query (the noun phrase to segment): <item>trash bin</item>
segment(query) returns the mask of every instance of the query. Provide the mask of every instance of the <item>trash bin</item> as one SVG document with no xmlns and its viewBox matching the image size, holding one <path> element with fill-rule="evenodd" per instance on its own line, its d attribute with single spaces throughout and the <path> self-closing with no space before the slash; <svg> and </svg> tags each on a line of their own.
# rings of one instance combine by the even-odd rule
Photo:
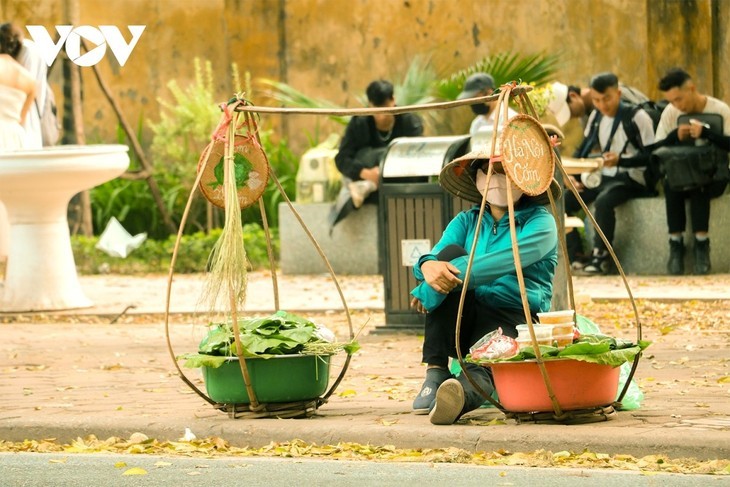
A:
<svg viewBox="0 0 730 487">
<path fill-rule="evenodd" d="M 469 145 L 469 135 L 399 138 L 392 141 L 381 163 L 379 193 L 379 242 L 380 268 L 384 278 L 384 298 L 385 324 L 380 330 L 392 330 L 422 328 L 425 318 L 410 309 L 410 291 L 417 284 L 411 269 L 421 255 L 430 251 L 455 213 L 463 209 L 461 204 L 439 186 L 438 177 L 443 166 L 455 158 L 465 154 Z"/>
</svg>

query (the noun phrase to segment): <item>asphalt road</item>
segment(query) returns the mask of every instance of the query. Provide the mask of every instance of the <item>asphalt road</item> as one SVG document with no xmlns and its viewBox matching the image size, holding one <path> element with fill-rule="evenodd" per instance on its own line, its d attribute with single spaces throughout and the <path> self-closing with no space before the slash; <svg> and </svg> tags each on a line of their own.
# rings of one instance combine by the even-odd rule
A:
<svg viewBox="0 0 730 487">
<path fill-rule="evenodd" d="M 286 458 L 244 458 L 238 457 L 212 458 L 165 457 L 145 455 L 2 453 L 0 457 L 0 481 L 4 487 L 28 487 L 143 486 L 147 487 L 166 486 L 202 486 L 221 485 L 255 487 L 336 485 L 341 486 L 416 486 L 420 487 L 454 485 L 462 487 L 512 486 L 569 487 L 582 486 L 623 487 L 678 486 L 687 487 L 730 486 L 730 476 L 689 475 L 683 474 L 644 474 L 637 472 L 610 470 L 525 468 L 521 467 L 491 467 L 443 463 L 414 463 L 343 461 Z"/>
</svg>

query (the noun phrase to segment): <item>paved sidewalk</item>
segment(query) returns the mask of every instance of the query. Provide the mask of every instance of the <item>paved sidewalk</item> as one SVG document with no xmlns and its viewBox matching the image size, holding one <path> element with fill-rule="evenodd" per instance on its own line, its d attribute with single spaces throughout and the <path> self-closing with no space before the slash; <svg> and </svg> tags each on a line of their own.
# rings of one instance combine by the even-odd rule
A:
<svg viewBox="0 0 730 487">
<path fill-rule="evenodd" d="M 382 279 L 378 276 L 345 276 L 340 279 L 356 328 L 365 325 L 361 337 L 362 350 L 355 355 L 343 382 L 314 418 L 293 420 L 234 420 L 213 409 L 177 378 L 165 341 L 161 317 L 123 317 L 112 325 L 109 321 L 130 306 L 126 313 L 157 314 L 164 310 L 166 277 L 82 276 L 82 286 L 96 305 L 92 308 L 61 313 L 20 317 L 24 323 L 0 324 L 3 339 L 0 348 L 0 439 L 19 441 L 53 437 L 63 442 L 92 433 L 99 437 L 128 436 L 137 430 L 160 440 L 180 438 L 187 427 L 200 437 L 218 435 L 237 445 L 257 446 L 297 438 L 319 444 L 354 442 L 403 447 L 457 447 L 469 450 L 533 451 L 539 449 L 625 453 L 641 456 L 660 452 L 671 457 L 730 458 L 730 362 L 727 351 L 730 344 L 730 318 L 703 332 L 691 332 L 691 324 L 664 335 L 653 329 L 644 333 L 653 342 L 635 375 L 646 396 L 640 410 L 620 412 L 617 418 L 607 422 L 573 426 L 503 423 L 497 409 L 479 409 L 454 426 L 432 426 L 426 417 L 410 414 L 411 401 L 425 373 L 419 362 L 422 337 L 406 334 L 368 334 L 377 326 L 384 325 Z M 676 298 L 730 301 L 730 278 L 726 275 L 701 278 L 632 278 L 632 289 L 637 297 L 662 300 Z M 340 309 L 336 291 L 326 276 L 281 276 L 282 309 L 315 312 Z M 204 308 L 197 304 L 202 284 L 202 276 L 175 276 L 172 312 L 199 312 Z M 185 323 L 187 317 L 176 316 L 170 330 L 175 353 L 193 350 L 204 333 L 204 323 Z M 618 278 L 576 278 L 576 293 L 595 299 L 622 299 Z M 251 273 L 247 311 L 269 311 L 274 307 L 270 279 L 265 273 Z M 342 332 L 342 312 L 330 311 L 320 316 L 338 322 Z M 203 389 L 198 371 L 190 371 L 190 377 Z M 616 301 L 617 312 L 628 306 L 625 301 Z M 106 317 L 94 321 L 82 315 Z M 727 301 L 717 305 L 730 309 Z M 332 373 L 340 372 L 338 361 Z"/>
<path fill-rule="evenodd" d="M 91 308 L 68 311 L 64 314 L 119 314 L 126 310 L 130 313 L 164 313 L 167 288 L 167 276 L 158 275 L 142 277 L 136 276 L 80 276 L 81 286 L 95 305 Z M 672 277 L 668 276 L 646 277 L 628 277 L 633 298 L 666 301 L 707 300 L 730 300 L 730 275 Z M 294 311 L 323 311 L 344 309 L 336 287 L 328 274 L 315 275 L 277 275 L 280 303 L 279 308 Z M 382 310 L 384 306 L 383 277 L 378 275 L 361 276 L 337 276 L 349 309 Z M 177 274 L 172 284 L 170 311 L 176 313 L 189 313 L 202 312 L 207 308 L 200 298 L 205 286 L 205 277 L 200 274 Z M 588 298 L 595 300 L 626 300 L 629 294 L 619 276 L 575 276 L 574 281 L 575 299 Z M 273 286 L 270 272 L 250 272 L 246 308 L 249 312 L 263 312 L 275 310 Z"/>
</svg>

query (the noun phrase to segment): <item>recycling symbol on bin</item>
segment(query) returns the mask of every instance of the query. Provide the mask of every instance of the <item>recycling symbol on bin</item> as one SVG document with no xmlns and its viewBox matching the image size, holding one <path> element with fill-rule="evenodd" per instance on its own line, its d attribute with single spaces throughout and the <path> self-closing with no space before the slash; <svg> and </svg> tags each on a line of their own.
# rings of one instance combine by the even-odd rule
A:
<svg viewBox="0 0 730 487">
<path fill-rule="evenodd" d="M 431 241 L 428 239 L 408 239 L 404 240 L 401 240 L 401 255 L 402 265 L 408 267 L 415 266 L 419 258 L 424 254 L 428 253 L 431 248 Z"/>
</svg>

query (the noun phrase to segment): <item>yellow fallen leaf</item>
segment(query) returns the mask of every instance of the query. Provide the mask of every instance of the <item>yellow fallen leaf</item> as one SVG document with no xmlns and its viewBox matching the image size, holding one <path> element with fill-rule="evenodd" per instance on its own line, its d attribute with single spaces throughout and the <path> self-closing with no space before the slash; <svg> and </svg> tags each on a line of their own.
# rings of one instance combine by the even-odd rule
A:
<svg viewBox="0 0 730 487">
<path fill-rule="evenodd" d="M 64 458 L 62 459 L 53 459 L 49 460 L 49 463 L 66 463 L 67 459 L 68 458 Z"/>
<path fill-rule="evenodd" d="M 115 468 L 122 468 L 127 466 L 126 462 L 120 461 L 121 462 L 116 462 L 114 465 Z"/>
<path fill-rule="evenodd" d="M 674 330 L 675 326 L 674 325 L 670 325 L 668 326 L 660 327 L 659 330 L 662 335 L 664 335 L 668 334 Z"/>
<path fill-rule="evenodd" d="M 127 470 L 122 474 L 123 476 L 140 475 L 147 475 L 148 472 L 145 469 L 137 467 L 135 467 Z"/>
<path fill-rule="evenodd" d="M 352 389 L 348 389 L 343 391 L 338 394 L 339 396 L 344 398 L 348 397 L 352 397 L 357 395 L 356 391 Z"/>
<path fill-rule="evenodd" d="M 723 376 L 718 379 L 717 382 L 722 384 L 725 383 L 730 383 L 730 376 Z"/>
<path fill-rule="evenodd" d="M 386 420 L 382 419 L 381 418 L 380 423 L 385 426 L 389 426 L 397 423 L 399 421 L 397 420 Z"/>
<path fill-rule="evenodd" d="M 116 364 L 103 365 L 99 368 L 102 370 L 107 370 L 112 371 L 121 370 L 124 366 L 118 363 Z"/>
<path fill-rule="evenodd" d="M 173 464 L 169 462 L 159 461 L 155 463 L 154 466 L 159 467 L 163 467 L 172 465 Z"/>
<path fill-rule="evenodd" d="M 710 406 L 709 404 L 705 403 L 695 403 L 695 407 L 704 408 L 709 408 Z"/>
</svg>

